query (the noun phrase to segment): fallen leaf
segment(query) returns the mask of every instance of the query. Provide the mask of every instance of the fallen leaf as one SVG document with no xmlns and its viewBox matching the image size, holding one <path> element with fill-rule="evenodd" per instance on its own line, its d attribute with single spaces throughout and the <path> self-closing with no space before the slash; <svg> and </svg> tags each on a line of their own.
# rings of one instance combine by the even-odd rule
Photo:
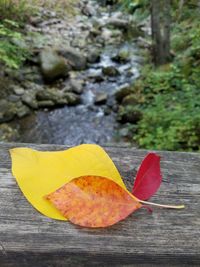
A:
<svg viewBox="0 0 200 267">
<path fill-rule="evenodd" d="M 124 219 L 133 212 L 138 209 L 142 206 L 135 197 L 130 194 L 120 186 L 116 183 L 109 179 L 104 177 L 94 176 L 83 176 L 74 179 L 46 197 L 61 213 L 65 217 L 69 219 L 73 223 L 81 226 L 88 227 L 105 227 L 110 226 Z"/>
<path fill-rule="evenodd" d="M 154 153 L 149 153 L 143 160 L 137 173 L 132 192 L 134 196 L 141 200 L 146 200 L 150 198 L 158 189 L 159 188 L 162 181 L 162 177 L 160 167 L 160 156 Z"/>
<path fill-rule="evenodd" d="M 29 202 L 40 212 L 50 218 L 61 220 L 66 220 L 66 218 L 60 214 L 58 210 L 49 203 L 49 201 L 45 200 L 43 196 L 49 194 L 73 179 L 73 178 L 86 175 L 95 175 L 108 177 L 117 183 L 126 190 L 126 188 L 116 167 L 106 152 L 99 146 L 90 144 L 91 145 L 82 145 L 63 151 L 46 152 L 42 151 L 38 151 L 28 148 L 15 148 L 10 151 L 12 160 L 12 172 L 21 190 Z"/>
</svg>

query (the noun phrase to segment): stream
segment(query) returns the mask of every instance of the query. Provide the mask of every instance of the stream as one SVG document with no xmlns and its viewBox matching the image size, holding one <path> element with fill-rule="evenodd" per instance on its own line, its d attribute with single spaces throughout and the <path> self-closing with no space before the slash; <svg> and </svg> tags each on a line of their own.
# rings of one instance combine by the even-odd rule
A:
<svg viewBox="0 0 200 267">
<path fill-rule="evenodd" d="M 139 75 L 139 70 L 140 58 L 138 55 L 138 49 L 136 44 L 122 40 L 114 44 L 106 44 L 103 48 L 100 57 L 100 61 L 89 65 L 87 69 L 76 73 L 76 78 L 84 81 L 84 87 L 83 92 L 81 95 L 81 104 L 74 106 L 66 106 L 54 109 L 47 109 L 36 111 L 30 115 L 24 118 L 16 120 L 10 124 L 17 128 L 19 132 L 19 137 L 17 141 L 24 142 L 75 145 L 83 143 L 94 143 L 103 144 L 118 141 L 118 131 L 121 127 L 116 119 L 116 109 L 115 92 L 121 87 L 132 84 Z M 120 49 L 128 49 L 130 56 L 128 62 L 116 62 L 112 59 Z M 118 75 L 110 76 L 104 76 L 102 73 L 102 69 L 111 66 L 118 70 Z M 109 10 L 98 14 L 98 18 L 102 19 L 102 21 L 115 15 Z M 96 95 L 105 93 L 105 103 L 96 103 Z"/>
</svg>

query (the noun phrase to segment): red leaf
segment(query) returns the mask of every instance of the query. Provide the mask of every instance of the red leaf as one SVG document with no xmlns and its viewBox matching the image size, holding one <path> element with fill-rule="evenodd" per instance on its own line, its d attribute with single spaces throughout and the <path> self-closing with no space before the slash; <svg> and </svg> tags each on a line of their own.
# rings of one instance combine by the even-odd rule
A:
<svg viewBox="0 0 200 267">
<path fill-rule="evenodd" d="M 153 194 L 155 194 L 158 189 L 159 188 L 162 181 L 162 177 L 160 167 L 160 156 L 154 153 L 149 153 L 143 160 L 137 173 L 132 192 L 134 196 L 141 200 L 146 200 L 150 198 Z"/>
</svg>

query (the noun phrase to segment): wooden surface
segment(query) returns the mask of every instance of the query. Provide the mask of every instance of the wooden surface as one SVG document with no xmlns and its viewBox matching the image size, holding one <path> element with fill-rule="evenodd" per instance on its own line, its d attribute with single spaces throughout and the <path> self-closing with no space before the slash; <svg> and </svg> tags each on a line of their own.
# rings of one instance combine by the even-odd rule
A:
<svg viewBox="0 0 200 267">
<path fill-rule="evenodd" d="M 11 174 L 11 164 L 8 150 L 13 147 L 26 146 L 18 144 L 0 144 L 0 267 L 8 266 L 19 267 L 27 266 L 31 267 L 81 266 L 154 266 L 158 264 L 162 266 L 200 266 L 200 154 L 188 153 L 158 152 L 162 157 L 163 183 L 160 190 L 152 200 L 160 203 L 177 204 L 186 204 L 186 209 L 178 211 L 155 208 L 152 214 L 142 209 L 133 214 L 124 221 L 106 229 L 87 229 L 78 227 L 67 222 L 62 222 L 50 219 L 40 214 L 26 201 Z M 118 167 L 128 186 L 133 184 L 132 178 L 146 152 L 125 147 L 110 147 L 105 148 Z M 48 145 L 26 145 L 42 150 L 61 150 L 67 147 Z"/>
</svg>

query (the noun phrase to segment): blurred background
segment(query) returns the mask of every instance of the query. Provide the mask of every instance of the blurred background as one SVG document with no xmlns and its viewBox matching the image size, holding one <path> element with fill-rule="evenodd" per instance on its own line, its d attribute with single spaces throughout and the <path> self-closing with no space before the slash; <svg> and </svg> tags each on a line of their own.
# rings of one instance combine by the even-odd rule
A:
<svg viewBox="0 0 200 267">
<path fill-rule="evenodd" d="M 200 0 L 59 0 L 0 0 L 0 141 L 7 142 L 51 143 L 58 144 L 75 145 L 83 143 L 95 143 L 102 144 L 123 142 L 139 148 L 165 150 L 200 151 L 200 22 Z"/>
</svg>

